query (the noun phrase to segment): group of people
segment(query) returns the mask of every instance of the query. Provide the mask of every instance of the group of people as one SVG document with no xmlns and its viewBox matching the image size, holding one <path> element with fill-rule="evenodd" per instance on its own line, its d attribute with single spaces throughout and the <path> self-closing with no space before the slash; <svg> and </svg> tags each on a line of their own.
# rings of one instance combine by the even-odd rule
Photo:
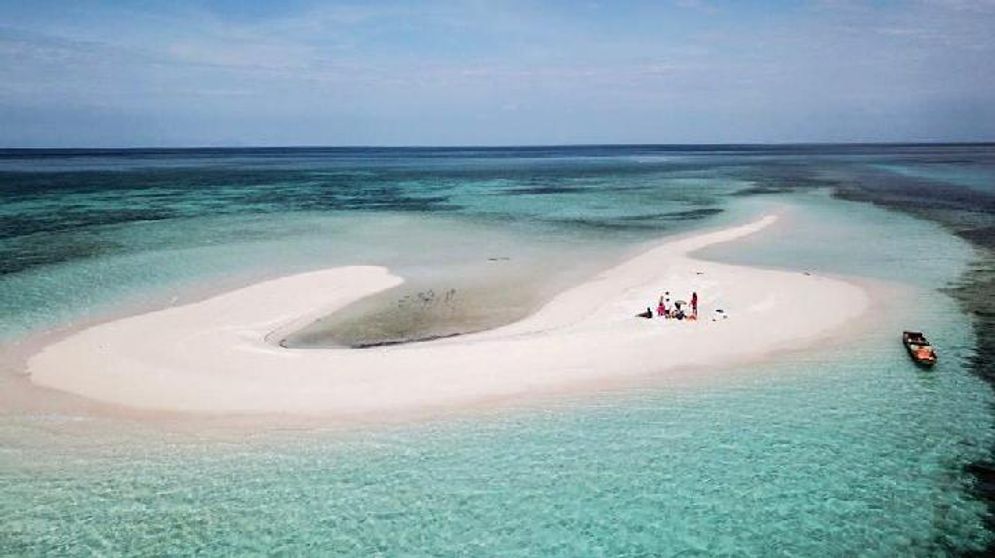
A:
<svg viewBox="0 0 995 558">
<path fill-rule="evenodd" d="M 682 300 L 671 302 L 669 290 L 659 298 L 656 313 L 657 317 L 666 319 L 689 320 L 697 320 L 698 316 L 698 296 L 696 292 L 692 292 L 690 304 Z M 651 308 L 647 306 L 646 311 L 636 315 L 639 317 L 648 319 L 653 318 L 654 314 Z"/>
</svg>

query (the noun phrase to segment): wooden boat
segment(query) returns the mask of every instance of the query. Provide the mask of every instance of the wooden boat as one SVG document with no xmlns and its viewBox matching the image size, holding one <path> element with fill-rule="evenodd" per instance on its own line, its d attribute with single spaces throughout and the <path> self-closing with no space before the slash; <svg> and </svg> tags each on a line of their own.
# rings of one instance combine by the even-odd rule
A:
<svg viewBox="0 0 995 558">
<path fill-rule="evenodd" d="M 925 337 L 922 332 L 907 331 L 903 331 L 902 340 L 911 358 L 918 364 L 929 367 L 936 363 L 937 357 L 936 352 Z"/>
</svg>

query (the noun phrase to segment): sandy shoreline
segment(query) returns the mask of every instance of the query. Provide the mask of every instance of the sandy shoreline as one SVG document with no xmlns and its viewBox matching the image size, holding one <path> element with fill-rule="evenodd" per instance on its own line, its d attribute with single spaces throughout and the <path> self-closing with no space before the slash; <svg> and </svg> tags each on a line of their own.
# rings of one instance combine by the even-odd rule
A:
<svg viewBox="0 0 995 558">
<path fill-rule="evenodd" d="M 693 251 L 760 231 L 776 219 L 769 216 L 746 225 L 666 241 L 576 287 L 563 292 L 525 320 L 486 332 L 425 343 L 368 349 L 286 349 L 276 345 L 282 337 L 316 319 L 365 296 L 393 287 L 403 281 L 382 267 L 343 267 L 269 280 L 194 303 L 104 323 L 53 342 L 28 360 L 27 368 L 33 383 L 101 401 L 140 409 L 205 413 L 272 413 L 310 415 L 385 416 L 525 395 L 572 385 L 644 375 L 675 377 L 695 374 L 695 370 L 752 360 L 774 351 L 803 347 L 856 319 L 869 307 L 864 289 L 839 279 L 716 263 L 690 258 Z M 685 299 L 692 289 L 699 291 L 703 319 L 696 323 L 633 318 L 664 290 Z M 714 309 L 723 308 L 730 318 L 711 321 Z"/>
</svg>

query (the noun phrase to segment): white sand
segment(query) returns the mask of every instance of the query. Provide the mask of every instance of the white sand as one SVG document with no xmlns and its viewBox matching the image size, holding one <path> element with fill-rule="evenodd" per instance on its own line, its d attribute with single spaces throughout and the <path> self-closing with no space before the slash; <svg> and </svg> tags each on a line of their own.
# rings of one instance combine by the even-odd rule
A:
<svg viewBox="0 0 995 558">
<path fill-rule="evenodd" d="M 863 288 L 837 279 L 694 260 L 688 255 L 696 249 L 755 233 L 777 219 L 772 215 L 746 225 L 669 241 L 557 296 L 535 314 L 519 322 L 487 332 L 436 341 L 371 349 L 285 349 L 276 344 L 285 334 L 358 299 L 403 282 L 380 267 L 346 267 L 296 275 L 257 284 L 199 302 L 104 323 L 52 343 L 28 360 L 28 372 L 36 384 L 130 407 L 210 413 L 270 413 L 391 416 L 443 406 L 460 405 L 642 375 L 679 378 L 767 355 L 777 350 L 804 347 L 839 330 L 867 310 L 869 299 Z M 657 297 L 668 289 L 673 299 L 689 299 L 692 288 L 699 293 L 701 319 L 697 322 L 634 318 L 634 314 L 656 304 Z M 726 310 L 729 319 L 711 320 L 717 307 Z"/>
</svg>

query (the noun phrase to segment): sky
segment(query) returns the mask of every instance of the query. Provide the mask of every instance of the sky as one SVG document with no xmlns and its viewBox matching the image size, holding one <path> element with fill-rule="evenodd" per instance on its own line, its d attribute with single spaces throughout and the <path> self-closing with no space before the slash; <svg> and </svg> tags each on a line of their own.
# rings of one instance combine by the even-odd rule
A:
<svg viewBox="0 0 995 558">
<path fill-rule="evenodd" d="M 0 0 L 0 147 L 278 146 L 285 145 L 529 145 L 533 144 L 995 141 L 995 0 L 830 1 L 662 0 L 655 1 L 509 0 L 343 2 L 235 0 L 205 2 Z"/>
</svg>

